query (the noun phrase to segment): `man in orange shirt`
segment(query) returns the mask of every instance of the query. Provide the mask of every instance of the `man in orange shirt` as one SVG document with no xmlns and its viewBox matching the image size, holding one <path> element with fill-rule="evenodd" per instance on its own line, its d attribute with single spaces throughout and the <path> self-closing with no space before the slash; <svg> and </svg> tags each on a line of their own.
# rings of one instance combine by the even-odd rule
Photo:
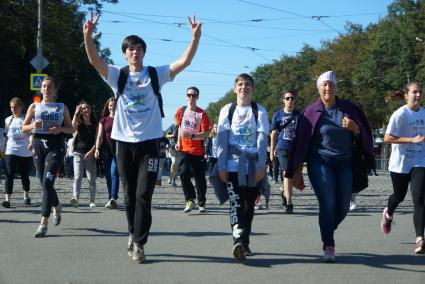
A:
<svg viewBox="0 0 425 284">
<path fill-rule="evenodd" d="M 180 176 L 186 202 L 184 212 L 187 213 L 195 208 L 195 198 L 198 197 L 199 213 L 205 212 L 206 190 L 207 188 L 205 174 L 205 162 L 204 158 L 205 152 L 204 145 L 204 141 L 209 135 L 211 128 L 210 122 L 206 112 L 195 105 L 199 97 L 199 89 L 193 86 L 187 89 L 187 106 L 179 108 L 176 113 L 176 123 L 179 127 L 179 134 L 178 149 L 182 154 L 179 162 L 178 173 Z M 191 180 L 192 169 L 196 184 L 196 193 Z"/>
</svg>

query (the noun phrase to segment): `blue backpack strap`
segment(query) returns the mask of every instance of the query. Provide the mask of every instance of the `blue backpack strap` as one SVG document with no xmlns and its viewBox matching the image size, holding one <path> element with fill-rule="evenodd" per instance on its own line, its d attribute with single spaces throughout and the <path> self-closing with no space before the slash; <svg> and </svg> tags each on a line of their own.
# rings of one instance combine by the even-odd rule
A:
<svg viewBox="0 0 425 284">
<path fill-rule="evenodd" d="M 157 97 L 162 118 L 165 117 L 163 109 L 163 101 L 159 88 L 159 84 L 157 72 L 155 68 L 156 67 L 148 66 L 148 70 L 149 76 L 151 80 L 151 85 L 153 89 L 154 93 Z"/>
</svg>

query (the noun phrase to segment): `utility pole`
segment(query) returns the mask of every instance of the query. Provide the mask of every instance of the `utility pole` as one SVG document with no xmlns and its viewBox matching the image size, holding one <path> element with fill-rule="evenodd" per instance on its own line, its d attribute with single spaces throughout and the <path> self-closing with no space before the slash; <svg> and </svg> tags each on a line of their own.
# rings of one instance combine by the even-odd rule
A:
<svg viewBox="0 0 425 284">
<path fill-rule="evenodd" d="M 43 68 L 42 67 L 42 66 L 40 58 L 42 57 L 42 0 L 38 0 L 38 20 L 37 39 L 37 56 L 39 59 L 39 61 L 36 68 L 37 69 L 37 73 L 41 73 Z"/>
<path fill-rule="evenodd" d="M 47 59 L 43 56 L 42 51 L 42 40 L 43 42 L 42 35 L 42 4 L 43 0 L 38 0 L 38 16 L 37 39 L 37 55 L 32 59 L 30 63 L 35 68 L 37 73 L 34 77 L 31 74 L 31 84 L 36 85 L 35 88 L 31 87 L 31 90 L 37 90 L 37 91 L 33 99 L 37 100 L 41 99 L 41 95 L 39 89 L 43 76 L 39 76 L 38 74 L 41 74 L 43 70 L 47 67 L 49 63 Z"/>
</svg>

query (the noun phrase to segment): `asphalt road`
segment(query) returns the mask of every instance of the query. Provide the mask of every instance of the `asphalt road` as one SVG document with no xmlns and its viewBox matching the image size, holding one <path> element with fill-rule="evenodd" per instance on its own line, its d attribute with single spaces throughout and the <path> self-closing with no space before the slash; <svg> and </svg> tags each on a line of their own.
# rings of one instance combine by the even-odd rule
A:
<svg viewBox="0 0 425 284">
<path fill-rule="evenodd" d="M 412 209 L 410 192 L 395 214 L 393 230 L 388 236 L 380 231 L 381 214 L 391 190 L 390 178 L 384 175 L 370 177 L 370 187 L 358 195 L 359 209 L 348 215 L 335 234 L 337 262 L 333 264 L 323 264 L 319 227 L 317 202 L 312 190 L 296 191 L 294 214 L 286 215 L 280 206 L 279 185 L 272 185 L 272 197 L 269 210 L 256 210 L 250 247 L 255 254 L 242 264 L 232 257 L 232 241 L 228 213 L 228 204 L 219 206 L 209 187 L 207 198 L 207 212 L 203 214 L 193 211 L 188 214 L 183 213 L 184 203 L 182 189 L 169 186 L 163 177 L 163 186 L 155 188 L 153 207 L 153 223 L 149 240 L 145 248 L 147 258 L 144 264 L 133 264 L 126 251 L 127 239 L 126 221 L 123 209 L 113 210 L 102 208 L 106 201 L 106 187 L 104 179 L 98 179 L 97 209 L 88 209 L 87 180 L 83 181 L 81 205 L 78 209 L 69 206 L 72 189 L 72 180 L 63 178 L 56 181 L 60 200 L 64 205 L 62 223 L 57 227 L 49 225 L 48 237 L 36 240 L 33 236 L 40 219 L 40 186 L 35 178 L 31 178 L 33 206 L 23 207 L 22 190 L 18 179 L 15 183 L 15 191 L 11 209 L 0 208 L 0 283 L 229 283 L 420 283 L 425 284 L 425 255 L 419 256 L 413 254 L 415 237 L 412 219 Z"/>
</svg>

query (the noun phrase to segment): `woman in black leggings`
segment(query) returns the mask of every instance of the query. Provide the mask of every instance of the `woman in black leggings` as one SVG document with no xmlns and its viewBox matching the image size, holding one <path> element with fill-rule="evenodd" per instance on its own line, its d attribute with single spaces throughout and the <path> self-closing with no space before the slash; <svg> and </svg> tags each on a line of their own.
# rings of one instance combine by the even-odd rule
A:
<svg viewBox="0 0 425 284">
<path fill-rule="evenodd" d="M 32 161 L 32 152 L 28 149 L 29 143 L 29 134 L 21 132 L 21 127 L 24 120 L 23 110 L 24 106 L 22 100 L 15 96 L 10 102 L 10 107 L 12 115 L 6 118 L 5 123 L 5 132 L 7 135 L 6 141 L 5 160 L 6 179 L 5 182 L 5 200 L 2 204 L 3 207 L 8 208 L 11 206 L 10 201 L 13 190 L 14 177 L 17 170 L 19 171 L 24 192 L 24 205 L 29 206 L 31 203 L 29 195 L 30 185 L 29 173 L 31 169 Z"/>
<path fill-rule="evenodd" d="M 42 206 L 42 215 L 41 222 L 34 236 L 38 238 L 46 236 L 47 232 L 48 220 L 53 206 L 54 209 L 54 224 L 59 225 L 61 221 L 61 216 L 60 214 L 61 208 L 57 194 L 54 188 L 54 184 L 56 177 L 56 173 L 61 167 L 65 153 L 64 137 L 63 133 L 72 134 L 73 129 L 68 108 L 62 103 L 56 102 L 56 95 L 59 86 L 56 80 L 52 77 L 47 76 L 42 80 L 41 91 L 43 98 L 40 103 L 33 103 L 29 108 L 22 126 L 22 131 L 27 132 L 32 130 L 34 134 L 32 144 L 35 164 L 42 187 L 43 191 Z"/>
<path fill-rule="evenodd" d="M 395 111 L 391 117 L 384 138 L 384 142 L 392 144 L 392 150 L 389 165 L 389 169 L 391 176 L 394 193 L 389 197 L 388 206 L 384 209 L 381 224 L 382 231 L 386 234 L 390 234 L 393 214 L 399 204 L 404 200 L 410 182 L 410 186 L 414 208 L 413 219 L 416 235 L 415 254 L 425 254 L 424 230 L 425 224 L 425 122 L 425 109 L 421 107 L 423 92 L 423 88 L 421 84 L 413 82 L 407 85 L 404 91 L 404 97 L 407 103 Z"/>
</svg>

